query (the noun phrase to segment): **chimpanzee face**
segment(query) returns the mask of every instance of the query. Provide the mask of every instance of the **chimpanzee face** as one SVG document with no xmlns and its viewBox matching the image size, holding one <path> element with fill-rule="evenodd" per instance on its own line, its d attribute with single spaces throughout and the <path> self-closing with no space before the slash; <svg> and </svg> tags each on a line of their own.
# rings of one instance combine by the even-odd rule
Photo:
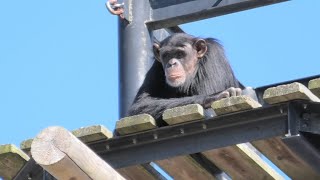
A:
<svg viewBox="0 0 320 180">
<path fill-rule="evenodd" d="M 161 47 L 157 44 L 154 44 L 154 50 L 155 58 L 162 64 L 165 74 L 167 84 L 173 87 L 178 87 L 183 85 L 189 78 L 193 78 L 197 68 L 198 62 L 204 55 L 207 51 L 206 42 L 201 39 L 197 39 L 192 43 L 189 38 L 187 42 L 177 38 L 172 40 L 168 43 L 167 43 Z"/>
</svg>

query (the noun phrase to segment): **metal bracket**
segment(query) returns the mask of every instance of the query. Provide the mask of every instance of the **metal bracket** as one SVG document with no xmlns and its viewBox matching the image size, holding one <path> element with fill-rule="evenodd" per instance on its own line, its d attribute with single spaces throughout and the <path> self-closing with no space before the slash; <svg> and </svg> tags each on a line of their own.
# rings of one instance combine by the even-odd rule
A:
<svg viewBox="0 0 320 180">
<path fill-rule="evenodd" d="M 307 132 L 320 135 L 320 104 L 318 103 L 313 103 L 311 104 L 305 104 L 304 107 L 304 111 L 301 115 L 300 131 L 303 132 Z"/>
<path fill-rule="evenodd" d="M 117 0 L 110 0 L 106 2 L 106 7 L 110 13 L 114 15 L 119 15 L 123 20 L 124 18 L 123 14 L 124 10 L 124 3 L 117 3 Z"/>
</svg>

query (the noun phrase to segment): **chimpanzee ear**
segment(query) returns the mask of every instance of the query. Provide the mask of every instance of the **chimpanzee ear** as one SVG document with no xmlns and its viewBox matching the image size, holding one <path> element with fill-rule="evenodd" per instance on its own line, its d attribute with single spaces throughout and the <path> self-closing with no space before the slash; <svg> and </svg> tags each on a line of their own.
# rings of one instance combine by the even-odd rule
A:
<svg viewBox="0 0 320 180">
<path fill-rule="evenodd" d="M 197 57 L 200 58 L 201 58 L 206 54 L 207 50 L 207 44 L 205 40 L 203 39 L 198 39 L 194 44 L 194 48 L 196 49 L 197 53 Z"/>
<path fill-rule="evenodd" d="M 153 46 L 154 57 L 157 61 L 161 62 L 160 57 L 160 45 L 158 43 L 154 43 Z"/>
</svg>

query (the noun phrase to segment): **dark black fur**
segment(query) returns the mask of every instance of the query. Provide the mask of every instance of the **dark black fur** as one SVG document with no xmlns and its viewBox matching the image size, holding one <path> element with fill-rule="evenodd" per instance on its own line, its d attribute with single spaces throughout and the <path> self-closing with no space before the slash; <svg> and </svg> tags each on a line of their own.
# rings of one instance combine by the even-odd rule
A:
<svg viewBox="0 0 320 180">
<path fill-rule="evenodd" d="M 231 87 L 239 87 L 239 83 L 235 77 L 233 72 L 224 53 L 223 47 L 215 39 L 207 38 L 206 41 L 208 48 L 207 52 L 203 58 L 199 61 L 196 73 L 194 74 L 194 78 L 184 84 L 183 87 L 173 88 L 166 84 L 164 72 L 162 64 L 155 60 L 153 65 L 146 75 L 146 77 L 136 96 L 134 101 L 129 111 L 129 115 L 133 115 L 145 113 L 152 115 L 156 119 L 159 126 L 163 125 L 162 114 L 166 109 L 189 104 L 196 103 L 203 105 L 208 97 L 213 96 Z M 198 39 L 188 34 L 178 33 L 180 34 L 175 34 L 167 38 L 160 43 L 160 47 L 167 46 L 171 46 L 178 43 L 188 42 L 192 44 Z"/>
</svg>

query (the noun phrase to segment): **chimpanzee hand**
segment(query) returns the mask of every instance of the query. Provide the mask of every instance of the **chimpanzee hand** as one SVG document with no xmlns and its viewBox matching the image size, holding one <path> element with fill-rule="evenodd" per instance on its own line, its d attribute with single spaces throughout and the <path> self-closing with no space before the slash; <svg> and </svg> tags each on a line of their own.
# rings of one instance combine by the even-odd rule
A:
<svg viewBox="0 0 320 180">
<path fill-rule="evenodd" d="M 210 107 L 212 103 L 213 102 L 221 99 L 230 97 L 235 96 L 240 96 L 242 92 L 243 91 L 239 88 L 236 88 L 233 87 L 229 88 L 217 94 L 210 95 L 206 97 L 205 96 L 203 107 L 206 108 L 210 108 Z"/>
</svg>

